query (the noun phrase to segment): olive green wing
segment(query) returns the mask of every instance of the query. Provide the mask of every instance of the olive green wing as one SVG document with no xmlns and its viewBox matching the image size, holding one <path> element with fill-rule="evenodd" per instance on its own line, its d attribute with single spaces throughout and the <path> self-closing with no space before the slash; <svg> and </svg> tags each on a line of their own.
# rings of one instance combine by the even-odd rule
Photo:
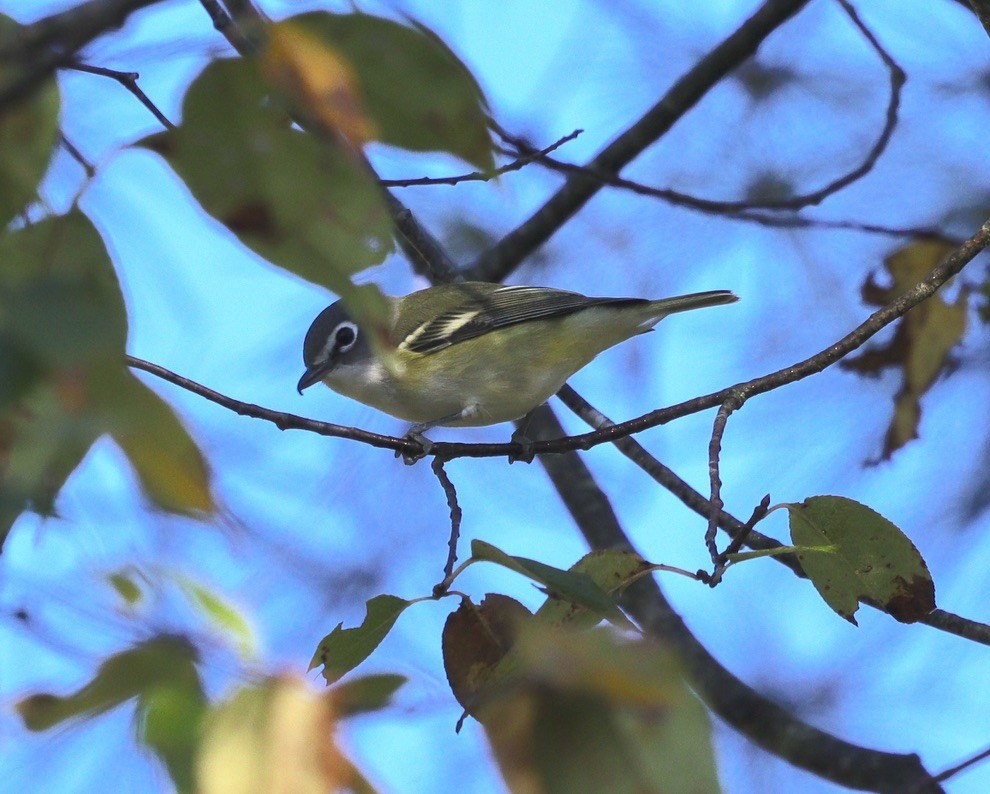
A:
<svg viewBox="0 0 990 794">
<path fill-rule="evenodd" d="M 408 306 L 410 313 L 403 305 L 403 335 L 398 347 L 412 352 L 428 354 L 505 327 L 539 319 L 562 317 L 593 306 L 648 303 L 641 299 L 611 298 L 590 298 L 578 293 L 541 287 L 502 286 L 479 282 L 469 282 L 464 284 L 448 285 L 439 293 L 431 289 L 431 307 L 421 306 L 416 294 L 405 299 L 417 298 L 417 302 Z M 417 325 L 404 320 L 411 319 L 416 315 Z"/>
</svg>

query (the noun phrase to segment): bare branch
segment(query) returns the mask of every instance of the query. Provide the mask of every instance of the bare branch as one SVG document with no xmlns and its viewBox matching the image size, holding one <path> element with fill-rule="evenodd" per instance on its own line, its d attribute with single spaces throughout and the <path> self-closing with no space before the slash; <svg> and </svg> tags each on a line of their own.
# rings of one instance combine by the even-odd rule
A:
<svg viewBox="0 0 990 794">
<path fill-rule="evenodd" d="M 503 174 L 519 170 L 579 136 L 584 130 L 578 129 L 542 149 L 532 151 L 518 157 L 509 163 L 489 172 L 477 171 L 459 175 L 446 177 L 425 177 L 405 179 L 379 179 L 380 184 L 384 187 L 404 187 L 434 185 L 455 185 L 462 182 L 475 181 L 481 181 L 486 182 Z"/>
<path fill-rule="evenodd" d="M 626 190 L 637 195 L 661 199 L 673 205 L 732 220 L 774 228 L 808 228 L 857 231 L 869 234 L 877 234 L 896 237 L 947 237 L 945 233 L 935 227 L 896 227 L 859 221 L 820 219 L 791 214 L 781 214 L 751 209 L 731 209 L 732 202 L 724 202 L 700 198 L 670 189 L 653 187 L 628 179 L 595 171 L 588 167 L 564 162 L 549 156 L 537 157 L 536 162 L 551 170 L 569 174 L 579 174 L 589 179 L 597 180 L 601 185 Z M 515 153 L 533 153 L 537 151 L 525 139 L 511 134 L 492 120 L 491 127 L 513 147 Z M 734 202 L 741 205 L 746 202 Z"/>
<path fill-rule="evenodd" d="M 976 764 L 990 758 L 990 748 L 986 748 L 967 759 L 935 776 L 936 781 L 943 782 Z"/>
<path fill-rule="evenodd" d="M 729 415 L 742 406 L 746 398 L 746 394 L 742 391 L 729 396 L 719 408 L 713 425 L 713 429 L 709 445 L 710 512 L 708 526 L 705 535 L 705 542 L 710 554 L 713 565 L 718 566 L 720 556 L 716 544 L 716 539 L 719 517 L 724 506 L 720 495 L 721 487 L 721 481 L 719 469 L 719 461 L 721 450 L 721 442 L 726 426 Z"/>
<path fill-rule="evenodd" d="M 444 468 L 444 459 L 440 457 L 434 457 L 431 466 L 432 470 L 440 483 L 445 494 L 450 512 L 451 531 L 448 543 L 448 556 L 444 566 L 444 578 L 441 584 L 434 588 L 433 595 L 438 598 L 443 594 L 442 583 L 451 580 L 455 563 L 457 559 L 457 545 L 462 517 L 462 512 L 457 499 L 456 489 Z"/>
<path fill-rule="evenodd" d="M 163 126 L 168 129 L 174 129 L 175 125 L 168 119 L 140 87 L 137 82 L 140 75 L 136 72 L 125 72 L 107 68 L 89 65 L 75 61 L 66 65 L 68 69 L 105 77 L 115 80 L 140 101 L 143 106 L 148 109 Z"/>
<path fill-rule="evenodd" d="M 129 366 L 146 372 L 200 396 L 240 415 L 264 420 L 272 423 L 281 430 L 295 429 L 306 430 L 322 435 L 357 440 L 372 446 L 411 455 L 421 453 L 420 445 L 410 440 L 377 434 L 355 428 L 307 419 L 296 415 L 275 411 L 231 398 L 158 365 L 129 355 L 124 358 Z"/>
<path fill-rule="evenodd" d="M 91 179 L 96 174 L 96 168 L 61 131 L 59 137 L 61 144 L 69 154 L 83 169 L 87 178 Z"/>
<path fill-rule="evenodd" d="M 603 173 L 615 174 L 664 134 L 714 86 L 755 52 L 763 40 L 806 4 L 808 0 L 766 0 L 757 11 L 675 83 L 665 96 L 632 125 L 594 157 L 588 167 Z M 473 264 L 469 278 L 490 281 L 500 281 L 544 242 L 599 191 L 602 183 L 572 174 L 558 191 L 524 223 L 504 237 Z"/>
<path fill-rule="evenodd" d="M 240 55 L 245 56 L 253 54 L 256 49 L 255 44 L 251 41 L 234 21 L 218 0 L 200 0 L 201 4 L 209 15 L 215 28 L 231 45 Z"/>
<path fill-rule="evenodd" d="M 410 210 L 390 192 L 386 190 L 385 195 L 396 230 L 396 239 L 409 260 L 415 272 L 428 278 L 434 283 L 447 283 L 461 279 L 457 266 L 436 239 L 418 222 Z"/>
</svg>

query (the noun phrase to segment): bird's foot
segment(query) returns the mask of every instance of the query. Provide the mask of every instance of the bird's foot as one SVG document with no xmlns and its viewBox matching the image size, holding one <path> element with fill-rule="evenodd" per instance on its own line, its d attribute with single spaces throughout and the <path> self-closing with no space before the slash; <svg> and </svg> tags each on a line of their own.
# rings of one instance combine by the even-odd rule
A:
<svg viewBox="0 0 990 794">
<path fill-rule="evenodd" d="M 401 456 L 405 465 L 410 466 L 414 464 L 431 453 L 434 446 L 433 442 L 424 436 L 418 426 L 414 426 L 407 431 L 403 438 L 406 441 L 417 445 L 420 449 L 408 450 L 396 450 L 395 457 L 398 458 Z"/>
<path fill-rule="evenodd" d="M 523 427 L 520 427 L 515 430 L 510 438 L 510 443 L 516 444 L 520 446 L 520 451 L 508 454 L 508 461 L 510 465 L 516 462 L 531 463 L 535 458 L 534 440 L 527 436 Z"/>
</svg>

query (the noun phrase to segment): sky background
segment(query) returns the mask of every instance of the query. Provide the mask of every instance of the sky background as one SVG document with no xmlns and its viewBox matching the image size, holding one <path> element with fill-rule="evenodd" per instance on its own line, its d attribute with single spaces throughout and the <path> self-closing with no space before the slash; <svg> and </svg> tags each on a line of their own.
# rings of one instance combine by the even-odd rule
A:
<svg viewBox="0 0 990 794">
<path fill-rule="evenodd" d="M 59 519 L 19 518 L 0 558 L 0 787 L 13 791 L 104 791 L 110 773 L 119 792 L 169 790 L 165 772 L 134 744 L 130 708 L 39 735 L 24 732 L 11 706 L 30 691 L 70 692 L 86 681 L 103 658 L 159 631 L 185 632 L 200 645 L 209 692 L 218 696 L 260 672 L 304 672 L 317 642 L 336 625 L 361 622 L 365 600 L 383 591 L 407 598 L 425 595 L 440 577 L 449 527 L 445 498 L 427 465 L 401 466 L 386 450 L 290 431 L 239 416 L 141 374 L 176 409 L 210 460 L 222 515 L 208 523 L 152 513 L 120 451 L 108 439 L 97 443 L 58 497 Z M 771 229 L 695 213 L 627 193 L 603 191 L 510 279 L 603 295 L 658 297 L 705 289 L 732 289 L 740 303 L 671 318 L 653 333 L 605 353 L 570 383 L 616 421 L 776 370 L 825 348 L 867 317 L 859 286 L 903 240 L 852 232 Z M 60 212 L 75 198 L 103 235 L 119 272 L 130 318 L 129 351 L 243 401 L 374 431 L 401 435 L 402 423 L 320 388 L 297 395 L 303 333 L 332 295 L 260 260 L 202 211 L 161 159 L 125 146 L 158 128 L 153 117 L 116 83 L 89 74 L 60 74 L 65 134 L 99 169 L 87 185 L 77 164 L 60 151 L 45 184 L 45 199 Z M 871 381 L 836 369 L 752 400 L 730 419 L 721 457 L 726 509 L 745 519 L 767 491 L 775 504 L 828 493 L 862 500 L 911 536 L 931 567 L 941 608 L 988 622 L 990 527 L 983 477 L 990 434 L 987 333 L 974 314 L 954 371 L 925 397 L 920 439 L 875 467 L 899 382 L 895 370 Z M 675 576 L 660 579 L 675 607 L 710 651 L 740 678 L 838 737 L 882 750 L 919 753 L 928 770 L 938 772 L 990 744 L 985 647 L 862 608 L 857 629 L 831 613 L 810 585 L 768 559 L 735 567 L 715 591 Z M 361 4 L 364 11 L 419 19 L 438 33 L 475 73 L 500 124 L 542 146 L 580 127 L 583 134 L 557 154 L 583 163 L 655 102 L 673 81 L 752 12 L 756 3 L 647 0 L 441 3 L 425 1 Z M 710 198 L 739 199 L 758 178 L 786 179 L 803 190 L 820 186 L 857 163 L 883 125 L 888 73 L 834 1 L 815 0 L 760 48 L 759 67 L 790 70 L 785 86 L 761 98 L 738 73 L 725 80 L 622 175 Z M 857 4 L 864 20 L 908 74 L 900 122 L 886 154 L 868 177 L 805 214 L 816 218 L 938 228 L 968 237 L 989 214 L 990 41 L 971 13 L 955 2 L 874 2 Z M 343 742 L 374 783 L 386 792 L 503 791 L 476 722 L 453 734 L 460 711 L 444 680 L 438 637 L 453 600 L 412 607 L 361 671 L 400 672 L 410 679 L 388 711 L 349 723 Z M 472 538 L 565 568 L 587 551 L 540 466 L 461 459 L 447 464 L 463 507 L 462 559 Z M 87 63 L 141 72 L 141 86 L 170 119 L 179 120 L 182 92 L 210 57 L 227 51 L 197 1 L 153 7 L 89 49 Z M 611 448 L 597 447 L 585 456 L 626 529 L 647 559 L 691 569 L 705 566 L 704 523 Z M 560 180 L 531 166 L 494 183 L 408 189 L 397 194 L 457 254 L 469 259 L 466 229 L 498 238 L 530 215 Z M 726 792 L 839 790 L 774 759 L 716 723 L 716 747 Z M 710 411 L 637 436 L 650 451 L 705 493 Z M 213 589 L 243 610 L 257 637 L 257 655 L 247 662 L 167 584 L 181 573 Z M 368 152 L 383 178 L 471 171 L 449 155 L 414 155 L 375 145 Z M 543 596 L 517 575 L 479 564 L 458 583 L 474 596 L 503 591 L 535 608 Z M 104 580 L 123 566 L 136 566 L 159 585 L 159 597 L 133 615 Z M 421 286 L 400 254 L 359 277 L 398 295 Z M 0 11 L 25 22 L 69 6 L 66 2 L 0 0 Z M 949 783 L 951 793 L 990 790 L 990 765 L 985 764 Z M 435 431 L 437 439 L 506 440 L 511 427 Z M 343 12 L 348 3 L 262 3 L 274 19 L 317 7 Z M 759 528 L 786 543 L 786 519 L 777 512 Z M 963 279 L 979 283 L 986 260 L 972 264 Z M 566 429 L 580 433 L 584 426 L 558 405 Z"/>
</svg>

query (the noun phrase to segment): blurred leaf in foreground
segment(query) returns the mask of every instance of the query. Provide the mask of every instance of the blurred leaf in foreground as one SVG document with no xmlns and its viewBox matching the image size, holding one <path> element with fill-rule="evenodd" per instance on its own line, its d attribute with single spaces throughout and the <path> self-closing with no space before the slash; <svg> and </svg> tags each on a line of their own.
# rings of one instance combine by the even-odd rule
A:
<svg viewBox="0 0 990 794">
<path fill-rule="evenodd" d="M 406 26 L 391 20 L 363 13 L 338 14 L 315 12 L 291 18 L 297 24 L 345 58 L 355 72 L 368 113 L 376 129 L 375 138 L 385 143 L 416 151 L 445 151 L 460 157 L 486 172 L 494 168 L 493 147 L 487 124 L 487 104 L 478 83 L 464 64 L 440 38 L 422 25 Z"/>
<path fill-rule="evenodd" d="M 124 368 L 127 325 L 125 309 L 115 273 L 99 236 L 84 215 L 74 212 L 0 235 L 0 357 L 6 377 L 0 384 L 0 543 L 19 513 L 29 509 L 46 516 L 54 515 L 55 496 L 91 446 L 101 435 L 111 434 L 133 464 L 143 488 L 156 505 L 170 511 L 194 515 L 213 510 L 209 474 L 204 458 L 170 407 Z"/>
<path fill-rule="evenodd" d="M 45 174 L 58 141 L 58 127 L 60 99 L 56 81 L 49 79 L 30 95 L 0 112 L 0 228 L 6 227 L 15 216 L 36 199 L 38 186 Z M 16 37 L 23 28 L 7 16 L 0 14 L 0 43 Z M 18 72 L 12 60 L 0 63 L 0 84 L 9 85 Z"/>
<path fill-rule="evenodd" d="M 197 655 L 195 649 L 183 638 L 165 635 L 144 642 L 110 657 L 101 665 L 91 681 L 70 695 L 36 694 L 21 700 L 16 707 L 26 726 L 33 731 L 46 730 L 66 720 L 80 718 L 90 718 L 107 711 L 133 698 L 143 698 L 163 687 L 198 685 L 199 677 L 196 669 Z"/>
<path fill-rule="evenodd" d="M 540 792 L 597 791 L 670 794 L 719 791 L 707 712 L 686 685 L 679 664 L 671 654 L 650 641 L 621 639 L 611 628 L 580 632 L 549 627 L 535 620 L 525 623 L 513 648 L 512 675 L 500 682 L 498 695 L 486 699 L 478 713 L 502 771 L 513 790 Z"/>
<path fill-rule="evenodd" d="M 341 143 L 292 128 L 288 107 L 265 81 L 254 62 L 242 60 L 217 60 L 205 67 L 185 94 L 181 124 L 177 128 L 145 138 L 140 144 L 163 155 L 206 211 L 262 257 L 347 299 L 354 288 L 348 277 L 384 260 L 393 247 L 391 221 L 381 189 L 363 161 Z M 366 319 L 361 305 L 352 312 L 356 318 Z M 376 309 L 386 311 L 382 298 Z"/>
<path fill-rule="evenodd" d="M 344 789 L 361 792 L 370 791 L 370 787 L 355 767 L 341 752 L 334 741 L 335 716 L 331 692 L 316 692 L 302 679 L 286 676 L 267 679 L 258 685 L 240 690 L 229 699 L 213 708 L 205 720 L 202 741 L 196 765 L 199 794 L 267 794 L 272 791 L 299 794 L 323 794 Z"/>
<path fill-rule="evenodd" d="M 350 64 L 330 47 L 290 20 L 273 24 L 268 32 L 266 46 L 261 59 L 263 71 L 270 83 L 291 99 L 292 105 L 306 120 L 306 127 L 328 135 L 340 134 L 353 145 L 359 147 L 374 137 L 375 131 L 374 124 L 366 113 L 356 76 Z"/>
</svg>

